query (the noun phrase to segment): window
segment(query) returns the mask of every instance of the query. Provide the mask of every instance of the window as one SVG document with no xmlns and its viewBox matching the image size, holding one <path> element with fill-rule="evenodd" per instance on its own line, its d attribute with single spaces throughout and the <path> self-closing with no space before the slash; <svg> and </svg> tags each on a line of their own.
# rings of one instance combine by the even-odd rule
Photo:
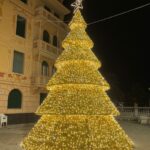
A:
<svg viewBox="0 0 150 150">
<path fill-rule="evenodd" d="M 20 0 L 24 3 L 27 4 L 28 0 Z"/>
<path fill-rule="evenodd" d="M 40 93 L 40 104 L 42 104 L 42 103 L 45 99 L 47 97 L 47 93 Z"/>
<path fill-rule="evenodd" d="M 55 66 L 53 66 L 52 69 L 52 75 L 55 74 L 56 70 Z"/>
<path fill-rule="evenodd" d="M 13 72 L 23 74 L 24 64 L 24 54 L 20 52 L 14 51 L 14 55 L 13 64 Z"/>
<path fill-rule="evenodd" d="M 22 100 L 22 95 L 20 91 L 16 89 L 12 90 L 9 94 L 8 99 L 8 108 L 11 109 L 16 109 L 14 108 L 18 109 L 16 108 L 21 108 Z"/>
<path fill-rule="evenodd" d="M 58 41 L 57 36 L 54 36 L 53 39 L 53 45 L 57 47 L 58 43 Z"/>
<path fill-rule="evenodd" d="M 53 14 L 58 18 L 59 18 L 59 15 L 56 13 Z"/>
<path fill-rule="evenodd" d="M 46 11 L 51 12 L 50 8 L 46 6 L 44 6 L 45 10 L 48 10 Z"/>
<path fill-rule="evenodd" d="M 49 74 L 49 66 L 47 62 L 45 61 L 43 61 L 42 64 L 42 75 L 44 76 L 48 76 Z"/>
<path fill-rule="evenodd" d="M 16 31 L 16 35 L 23 37 L 25 37 L 26 23 L 26 19 L 25 18 L 18 15 L 17 18 L 17 24 Z"/>
<path fill-rule="evenodd" d="M 49 33 L 45 30 L 43 32 L 43 41 L 47 42 L 48 44 L 50 40 L 50 38 Z"/>
</svg>

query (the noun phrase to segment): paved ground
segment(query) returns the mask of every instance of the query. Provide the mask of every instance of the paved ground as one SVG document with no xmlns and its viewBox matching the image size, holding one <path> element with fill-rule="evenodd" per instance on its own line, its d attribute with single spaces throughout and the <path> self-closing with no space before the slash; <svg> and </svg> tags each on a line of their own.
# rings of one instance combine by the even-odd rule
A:
<svg viewBox="0 0 150 150">
<path fill-rule="evenodd" d="M 27 125 L 21 125 L 9 126 L 5 128 L 0 128 L 0 150 L 21 150 L 21 148 L 19 146 L 20 143 L 23 138 L 29 131 L 32 127 L 34 125 L 29 124 Z M 120 123 L 121 125 L 126 131 L 131 138 L 132 138 L 136 145 L 136 150 L 150 150 L 150 126 L 144 126 L 136 123 L 130 122 L 121 121 Z"/>
<path fill-rule="evenodd" d="M 136 146 L 135 150 L 150 150 L 150 126 L 141 125 L 136 123 L 123 121 L 119 123 L 121 124 L 121 125 L 129 136 L 133 141 L 135 144 L 135 148 Z"/>
</svg>

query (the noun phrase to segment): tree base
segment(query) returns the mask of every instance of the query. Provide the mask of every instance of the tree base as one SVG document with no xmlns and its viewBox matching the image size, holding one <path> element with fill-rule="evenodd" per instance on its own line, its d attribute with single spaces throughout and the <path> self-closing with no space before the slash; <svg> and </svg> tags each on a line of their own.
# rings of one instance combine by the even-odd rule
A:
<svg viewBox="0 0 150 150">
<path fill-rule="evenodd" d="M 41 118 L 29 134 L 27 138 L 23 141 L 22 146 L 25 150 L 132 150 L 133 148 L 133 144 L 132 142 L 125 133 L 112 116 L 51 116 L 45 115 L 41 117 Z"/>
</svg>

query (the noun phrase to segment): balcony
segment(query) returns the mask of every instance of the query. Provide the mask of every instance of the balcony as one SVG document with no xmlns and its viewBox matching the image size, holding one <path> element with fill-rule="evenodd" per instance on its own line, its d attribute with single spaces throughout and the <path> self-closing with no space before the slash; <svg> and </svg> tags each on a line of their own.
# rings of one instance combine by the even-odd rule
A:
<svg viewBox="0 0 150 150">
<path fill-rule="evenodd" d="M 36 52 L 38 48 L 40 54 L 46 54 L 47 57 L 51 57 L 52 59 L 56 59 L 58 55 L 59 55 L 61 50 L 58 48 L 52 45 L 41 40 L 35 40 L 33 43 L 33 48 L 36 49 Z"/>
<path fill-rule="evenodd" d="M 46 86 L 49 80 L 50 80 L 50 76 L 38 76 L 32 79 L 32 83 L 39 87 L 47 88 L 46 87 Z"/>
<path fill-rule="evenodd" d="M 47 4 L 48 4 L 52 6 L 52 9 L 53 7 L 55 11 L 56 9 L 58 13 L 59 12 L 64 15 L 66 15 L 70 13 L 70 10 L 66 7 L 64 6 L 62 1 L 64 0 L 42 0 Z"/>
<path fill-rule="evenodd" d="M 40 18 L 44 18 L 48 20 L 48 22 L 49 22 L 54 25 L 58 27 L 61 27 L 63 30 L 68 31 L 68 25 L 66 24 L 61 20 L 55 16 L 54 15 L 54 14 L 48 11 L 44 8 L 42 7 L 40 7 L 36 9 L 35 12 L 35 16 Z"/>
<path fill-rule="evenodd" d="M 36 78 L 36 83 L 40 86 L 44 85 L 42 86 L 46 87 L 47 84 L 50 79 L 50 77 L 42 76 Z"/>
</svg>

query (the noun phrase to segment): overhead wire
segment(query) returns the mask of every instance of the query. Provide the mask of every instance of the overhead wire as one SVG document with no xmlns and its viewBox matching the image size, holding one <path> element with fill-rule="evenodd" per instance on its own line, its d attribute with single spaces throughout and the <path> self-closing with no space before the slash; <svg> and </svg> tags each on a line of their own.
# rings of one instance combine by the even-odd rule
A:
<svg viewBox="0 0 150 150">
<path fill-rule="evenodd" d="M 115 17 L 121 16 L 134 11 L 141 9 L 145 7 L 150 6 L 150 3 L 146 3 L 148 4 L 145 4 L 135 8 L 122 12 L 108 17 L 95 21 L 88 23 L 88 25 L 92 25 L 98 23 L 108 20 L 112 19 L 113 18 L 117 18 Z"/>
<path fill-rule="evenodd" d="M 145 4 L 135 8 L 122 12 L 108 17 L 94 21 L 87 24 L 88 26 L 91 25 L 105 21 L 118 17 L 129 13 L 132 12 L 136 11 L 145 7 L 150 6 L 150 3 L 146 3 L 148 4 Z M 62 20 L 52 21 L 52 20 L 48 22 L 59 22 L 57 23 L 61 22 L 59 23 L 63 22 L 61 23 L 67 23 L 70 21 L 60 21 Z"/>
</svg>

